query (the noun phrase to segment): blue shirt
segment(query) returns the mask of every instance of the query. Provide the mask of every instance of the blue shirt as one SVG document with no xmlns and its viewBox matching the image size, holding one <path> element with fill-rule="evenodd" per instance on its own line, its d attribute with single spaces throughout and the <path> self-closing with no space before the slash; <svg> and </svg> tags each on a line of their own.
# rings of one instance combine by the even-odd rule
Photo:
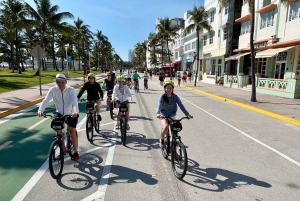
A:
<svg viewBox="0 0 300 201">
<path fill-rule="evenodd" d="M 158 115 L 167 116 L 171 116 L 171 117 L 176 115 L 177 109 L 177 105 L 179 106 L 183 113 L 187 116 L 189 115 L 188 111 L 186 110 L 179 97 L 175 94 L 173 94 L 169 99 L 169 103 L 166 103 L 164 99 L 164 95 L 161 96 L 158 102 L 158 106 L 157 106 L 156 111 L 157 117 Z"/>
</svg>

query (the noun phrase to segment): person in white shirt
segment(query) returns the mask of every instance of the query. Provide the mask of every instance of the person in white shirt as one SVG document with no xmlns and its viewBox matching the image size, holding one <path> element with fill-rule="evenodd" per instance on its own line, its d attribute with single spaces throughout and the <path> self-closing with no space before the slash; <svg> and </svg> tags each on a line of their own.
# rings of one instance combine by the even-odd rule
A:
<svg viewBox="0 0 300 201">
<path fill-rule="evenodd" d="M 78 139 L 76 130 L 76 126 L 78 121 L 79 111 L 76 93 L 74 88 L 67 85 L 67 81 L 65 75 L 63 74 L 57 74 L 56 77 L 56 83 L 57 85 L 50 88 L 46 96 L 42 102 L 38 110 L 37 115 L 37 116 L 41 117 L 50 100 L 51 100 L 52 98 L 56 108 L 56 113 L 55 111 L 54 117 L 60 117 L 64 115 L 70 115 L 72 116 L 67 118 L 68 130 L 70 133 L 72 140 L 74 148 L 74 153 L 72 157 L 72 160 L 79 160 L 78 149 Z"/>
<path fill-rule="evenodd" d="M 124 103 L 127 105 L 128 109 L 128 110 L 126 113 L 126 123 L 127 121 L 126 129 L 129 130 L 130 128 L 129 123 L 128 125 L 129 119 L 130 108 L 128 99 L 130 98 L 130 101 L 132 101 L 132 96 L 130 91 L 127 85 L 124 85 L 125 78 L 123 75 L 119 75 L 117 78 L 117 80 L 118 84 L 116 84 L 113 90 L 112 99 L 114 101 L 116 101 L 116 107 L 118 108 L 120 107 L 120 103 Z M 118 129 L 120 128 L 120 111 L 118 110 L 117 118 L 117 122 L 115 128 Z"/>
</svg>

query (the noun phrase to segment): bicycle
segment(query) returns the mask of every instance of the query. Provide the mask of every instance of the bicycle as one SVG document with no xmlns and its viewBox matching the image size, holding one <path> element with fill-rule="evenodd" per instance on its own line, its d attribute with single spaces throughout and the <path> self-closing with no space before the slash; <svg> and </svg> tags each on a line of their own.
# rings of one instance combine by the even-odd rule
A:
<svg viewBox="0 0 300 201">
<path fill-rule="evenodd" d="M 181 136 L 178 135 L 181 130 L 182 130 L 182 126 L 181 121 L 184 119 L 188 119 L 188 117 L 182 117 L 181 119 L 175 120 L 168 116 L 169 117 L 162 117 L 168 121 L 169 128 L 164 140 L 164 146 L 162 150 L 162 154 L 165 159 L 167 159 L 169 155 L 170 154 L 171 154 L 171 158 L 172 168 L 174 174 L 178 179 L 182 179 L 185 175 L 187 170 L 187 164 L 188 160 L 187 156 L 187 152 L 184 145 L 181 140 Z M 170 133 L 173 133 L 172 137 L 172 141 L 170 141 Z M 179 171 L 182 170 L 181 172 Z"/>
<path fill-rule="evenodd" d="M 126 112 L 128 111 L 128 107 L 127 106 L 125 102 L 125 104 L 123 103 L 118 103 L 120 104 L 119 111 L 121 112 L 120 117 L 120 124 L 121 138 L 121 142 L 125 147 L 126 142 L 126 138 L 127 136 L 126 131 L 127 133 L 126 124 L 127 126 L 126 117 Z M 131 103 L 137 103 L 135 102 L 128 102 Z"/>
<path fill-rule="evenodd" d="M 80 102 L 86 102 L 86 108 L 88 111 L 86 117 L 86 133 L 87 139 L 90 143 L 93 139 L 93 135 L 94 133 L 93 126 L 98 134 L 100 126 L 100 122 L 97 118 L 97 114 L 95 108 L 95 102 L 99 101 L 98 100 L 90 101 L 88 101 L 84 99 L 80 99 Z"/>
<path fill-rule="evenodd" d="M 53 140 L 50 147 L 48 156 L 49 162 L 48 160 L 50 175 L 51 173 L 52 178 L 57 179 L 61 176 L 63 170 L 64 160 L 64 156 L 67 152 L 72 159 L 72 157 L 74 152 L 74 148 L 72 142 L 69 131 L 67 129 L 66 136 L 67 136 L 65 141 L 64 139 L 64 135 L 65 133 L 63 131 L 65 122 L 67 117 L 72 117 L 69 115 L 66 115 L 52 119 L 51 126 L 51 128 L 55 130 L 57 134 L 53 136 Z M 41 114 L 45 118 L 49 117 L 52 118 L 52 115 Z M 76 130 L 76 134 L 77 136 L 77 132 Z"/>
<path fill-rule="evenodd" d="M 107 108 L 110 112 L 110 116 L 112 120 L 114 120 L 114 116 L 113 109 L 115 108 L 115 104 L 112 100 L 112 96 L 113 90 L 109 89 L 111 90 L 107 90 L 107 103 L 108 107 Z"/>
<path fill-rule="evenodd" d="M 144 79 L 144 89 L 148 89 L 148 80 L 146 79 Z"/>
<path fill-rule="evenodd" d="M 137 92 L 139 92 L 138 81 L 139 80 L 134 80 L 134 88 L 135 92 L 139 93 Z"/>
<path fill-rule="evenodd" d="M 129 80 L 127 79 L 126 83 L 129 88 L 132 89 L 132 84 L 131 80 Z"/>
</svg>

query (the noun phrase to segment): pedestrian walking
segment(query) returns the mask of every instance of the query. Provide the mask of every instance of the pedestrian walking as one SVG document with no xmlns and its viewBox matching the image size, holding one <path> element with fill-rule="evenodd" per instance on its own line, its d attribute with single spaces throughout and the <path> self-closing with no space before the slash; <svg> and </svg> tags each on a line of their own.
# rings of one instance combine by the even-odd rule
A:
<svg viewBox="0 0 300 201">
<path fill-rule="evenodd" d="M 180 71 L 177 71 L 177 76 L 176 77 L 178 81 L 177 87 L 180 87 L 181 77 Z"/>
<path fill-rule="evenodd" d="M 152 80 L 152 73 L 153 73 L 151 69 L 149 72 L 150 80 Z"/>
<path fill-rule="evenodd" d="M 187 72 L 185 71 L 184 70 L 182 78 L 184 84 L 185 83 L 186 83 L 187 76 Z"/>
</svg>

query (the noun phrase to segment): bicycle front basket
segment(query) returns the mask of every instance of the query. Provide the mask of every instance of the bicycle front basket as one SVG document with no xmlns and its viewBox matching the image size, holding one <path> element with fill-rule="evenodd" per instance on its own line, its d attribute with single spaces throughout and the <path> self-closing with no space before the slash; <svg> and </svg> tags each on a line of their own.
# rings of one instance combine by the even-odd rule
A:
<svg viewBox="0 0 300 201">
<path fill-rule="evenodd" d="M 119 109 L 120 112 L 127 112 L 128 110 L 127 106 L 125 105 L 121 105 Z"/>
<path fill-rule="evenodd" d="M 86 102 L 86 109 L 89 110 L 94 110 L 94 103 L 92 102 Z"/>
<path fill-rule="evenodd" d="M 51 128 L 55 130 L 63 130 L 64 128 L 64 119 L 62 118 L 56 118 L 52 120 L 51 124 Z"/>
<path fill-rule="evenodd" d="M 179 122 L 174 122 L 173 124 L 172 122 L 171 129 L 172 131 L 176 132 L 180 132 L 182 129 L 182 124 Z"/>
</svg>

